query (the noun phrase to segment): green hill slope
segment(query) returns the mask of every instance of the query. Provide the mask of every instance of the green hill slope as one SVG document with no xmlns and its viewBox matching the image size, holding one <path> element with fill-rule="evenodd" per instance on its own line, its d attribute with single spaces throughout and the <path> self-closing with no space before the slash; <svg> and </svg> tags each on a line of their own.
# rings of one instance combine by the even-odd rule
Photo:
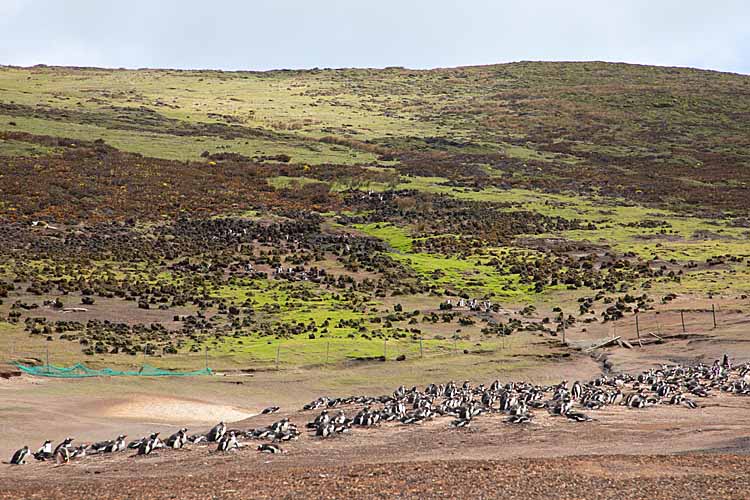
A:
<svg viewBox="0 0 750 500">
<path fill-rule="evenodd" d="M 402 173 L 446 177 L 459 183 L 604 193 L 645 202 L 714 210 L 747 210 L 745 199 L 750 170 L 750 77 L 697 70 L 600 63 L 520 63 L 500 65 L 419 71 L 403 69 L 242 72 L 143 70 L 136 71 L 45 67 L 0 69 L 0 130 L 86 141 L 100 139 L 120 150 L 163 159 L 203 161 L 201 154 L 236 153 L 253 162 L 285 160 L 302 165 L 360 165 L 394 167 Z M 3 156 L 42 155 L 56 151 L 36 139 L 5 135 L 0 151 Z"/>
</svg>

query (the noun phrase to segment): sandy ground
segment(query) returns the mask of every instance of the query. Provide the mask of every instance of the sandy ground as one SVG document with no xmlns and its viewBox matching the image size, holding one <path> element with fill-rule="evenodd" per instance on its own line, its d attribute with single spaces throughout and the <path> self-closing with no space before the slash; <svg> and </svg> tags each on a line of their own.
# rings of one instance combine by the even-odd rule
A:
<svg viewBox="0 0 750 500">
<path fill-rule="evenodd" d="M 229 406 L 174 398 L 158 397 L 143 397 L 136 401 L 127 400 L 107 406 L 102 412 L 103 416 L 140 421 L 150 420 L 155 422 L 166 423 L 205 424 L 222 420 L 231 421 L 242 420 L 253 416 L 255 414 Z"/>
<path fill-rule="evenodd" d="M 87 457 L 62 467 L 34 462 L 22 467 L 0 466 L 5 480 L 0 485 L 0 498 L 215 498 L 347 498 L 399 496 L 413 498 L 457 497 L 469 494 L 476 498 L 712 498 L 746 498 L 750 490 L 750 398 L 722 395 L 703 400 L 701 409 L 662 407 L 634 410 L 619 407 L 593 412 L 596 422 L 575 423 L 537 411 L 536 423 L 526 426 L 509 425 L 498 414 L 479 418 L 467 429 L 450 429 L 449 418 L 439 418 L 418 427 L 387 423 L 375 429 L 355 429 L 349 434 L 323 441 L 305 434 L 297 441 L 283 444 L 283 455 L 265 455 L 254 450 L 255 441 L 234 453 L 216 453 L 213 446 L 192 445 L 186 450 L 162 450 L 148 457 L 134 457 L 130 451 L 107 457 Z M 240 428 L 263 426 L 285 414 L 301 426 L 318 412 L 292 411 L 270 416 L 256 416 L 233 425 Z M 176 482 L 181 485 L 178 493 L 168 487 Z"/>
</svg>

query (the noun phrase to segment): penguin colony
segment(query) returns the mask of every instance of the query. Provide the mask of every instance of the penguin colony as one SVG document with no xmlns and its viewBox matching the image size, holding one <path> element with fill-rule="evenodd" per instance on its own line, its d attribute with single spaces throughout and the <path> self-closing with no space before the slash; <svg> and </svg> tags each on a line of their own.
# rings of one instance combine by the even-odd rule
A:
<svg viewBox="0 0 750 500">
<path fill-rule="evenodd" d="M 666 365 L 632 376 L 627 374 L 603 375 L 590 381 L 541 386 L 525 382 L 510 382 L 503 385 L 497 379 L 488 386 L 465 383 L 430 384 L 423 390 L 401 386 L 390 395 L 337 398 L 321 397 L 303 406 L 302 411 L 322 410 L 306 427 L 312 436 L 324 439 L 345 433 L 356 427 L 374 427 L 386 422 L 398 422 L 403 425 L 412 425 L 439 417 L 451 417 L 450 428 L 468 428 L 476 418 L 488 414 L 503 414 L 507 424 L 520 425 L 533 423 L 535 412 L 542 411 L 575 422 L 587 422 L 594 419 L 588 414 L 609 405 L 617 405 L 637 409 L 663 404 L 697 408 L 697 401 L 718 392 L 744 396 L 750 395 L 750 362 L 734 368 L 728 356 L 724 355 L 723 359 L 712 364 L 682 365 Z M 286 417 L 268 426 L 248 430 L 230 429 L 222 421 L 205 434 L 189 435 L 184 427 L 162 442 L 158 433 L 128 442 L 123 434 L 115 439 L 86 445 L 73 446 L 74 439 L 69 437 L 55 446 L 48 440 L 33 454 L 27 445 L 16 451 L 10 464 L 22 465 L 31 457 L 41 461 L 53 460 L 60 465 L 87 455 L 109 454 L 135 449 L 135 456 L 148 455 L 158 449 L 181 449 L 187 445 L 215 444 L 217 452 L 229 452 L 247 446 L 242 440 L 260 440 L 265 442 L 255 448 L 259 452 L 275 454 L 284 452 L 279 444 L 298 439 L 302 432 Z M 347 416 L 341 406 L 361 406 L 352 416 Z M 262 410 L 263 414 L 275 413 L 280 407 L 273 406 Z"/>
</svg>

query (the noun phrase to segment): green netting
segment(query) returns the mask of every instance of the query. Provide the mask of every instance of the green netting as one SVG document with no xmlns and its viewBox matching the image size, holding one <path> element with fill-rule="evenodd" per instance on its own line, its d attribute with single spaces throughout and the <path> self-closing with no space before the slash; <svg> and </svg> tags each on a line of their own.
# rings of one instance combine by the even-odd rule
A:
<svg viewBox="0 0 750 500">
<path fill-rule="evenodd" d="M 69 367 L 62 367 L 51 365 L 29 366 L 18 363 L 14 363 L 19 369 L 26 373 L 37 376 L 64 378 L 76 378 L 106 376 L 188 376 L 211 375 L 212 371 L 208 368 L 186 372 L 182 372 L 160 369 L 146 364 L 141 366 L 140 370 L 128 371 L 123 371 L 106 368 L 98 370 L 89 368 L 80 363 Z"/>
</svg>

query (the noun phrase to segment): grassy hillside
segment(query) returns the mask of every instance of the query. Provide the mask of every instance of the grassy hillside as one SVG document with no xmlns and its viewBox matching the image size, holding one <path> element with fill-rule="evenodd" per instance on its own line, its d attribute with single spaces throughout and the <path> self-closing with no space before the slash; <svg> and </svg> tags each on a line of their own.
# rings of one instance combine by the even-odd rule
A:
<svg viewBox="0 0 750 500">
<path fill-rule="evenodd" d="M 0 69 L 0 130 L 91 141 L 100 139 L 121 150 L 157 158 L 199 161 L 201 153 L 237 153 L 256 160 L 287 154 L 292 163 L 395 166 L 402 173 L 439 176 L 499 186 L 538 187 L 550 190 L 597 191 L 644 201 L 742 211 L 749 170 L 750 77 L 697 70 L 598 63 L 518 63 L 504 65 L 419 71 L 405 69 L 277 71 L 270 72 L 138 71 L 38 67 Z M 11 156 L 46 153 L 37 143 L 15 138 L 3 142 L 0 154 Z"/>
<path fill-rule="evenodd" d="M 208 346 L 216 362 L 230 367 L 275 364 L 283 343 L 288 352 L 281 365 L 306 365 L 378 357 L 466 354 L 504 358 L 509 355 L 507 336 L 513 334 L 513 347 L 526 355 L 556 354 L 549 341 L 562 327 L 617 320 L 684 294 L 745 297 L 750 291 L 750 190 L 750 77 L 694 70 L 599 63 L 521 63 L 504 65 L 419 71 L 402 69 L 239 72 L 148 70 L 138 71 L 40 67 L 0 69 L 0 303 L 2 352 L 25 346 L 35 352 L 52 343 L 62 360 L 84 357 L 104 363 L 127 363 L 144 356 L 163 358 L 168 366 L 190 366 Z M 62 312 L 83 303 L 85 311 Z"/>
</svg>

